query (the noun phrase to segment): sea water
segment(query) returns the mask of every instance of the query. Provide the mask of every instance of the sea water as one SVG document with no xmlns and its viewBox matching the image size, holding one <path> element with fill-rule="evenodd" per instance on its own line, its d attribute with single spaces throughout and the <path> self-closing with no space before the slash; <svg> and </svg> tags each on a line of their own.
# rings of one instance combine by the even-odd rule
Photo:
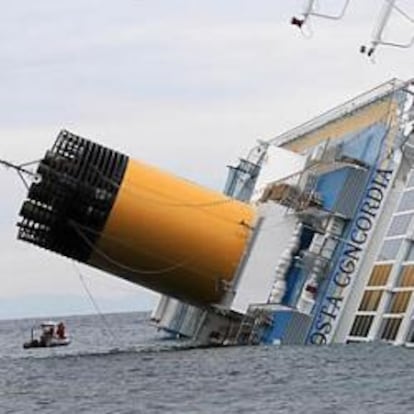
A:
<svg viewBox="0 0 414 414">
<path fill-rule="evenodd" d="M 73 342 L 68 347 L 23 350 L 22 344 L 29 339 L 31 326 L 41 320 L 26 319 L 0 322 L 0 413 L 96 413 L 100 414 L 111 413 L 315 413 L 411 413 L 414 409 L 414 350 L 382 344 L 371 344 L 328 346 L 267 346 L 212 348 L 194 348 L 189 344 L 166 339 L 148 323 L 149 314 L 137 313 L 100 316 L 81 316 L 64 318 Z"/>
</svg>

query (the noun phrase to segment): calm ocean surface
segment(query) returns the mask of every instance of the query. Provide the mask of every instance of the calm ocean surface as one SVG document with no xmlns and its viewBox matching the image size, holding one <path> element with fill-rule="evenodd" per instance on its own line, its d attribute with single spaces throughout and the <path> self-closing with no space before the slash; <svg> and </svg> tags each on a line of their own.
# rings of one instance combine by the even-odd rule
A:
<svg viewBox="0 0 414 414">
<path fill-rule="evenodd" d="M 74 342 L 67 347 L 49 349 L 23 350 L 21 345 L 27 339 L 34 320 L 0 321 L 0 414 L 14 413 L 271 413 L 410 413 L 414 411 L 414 350 L 384 345 L 357 345 L 314 347 L 246 347 L 195 349 L 180 349 L 175 342 L 164 340 L 147 322 L 148 314 L 107 314 L 106 319 L 109 329 L 99 316 L 87 316 L 64 318 Z"/>
</svg>

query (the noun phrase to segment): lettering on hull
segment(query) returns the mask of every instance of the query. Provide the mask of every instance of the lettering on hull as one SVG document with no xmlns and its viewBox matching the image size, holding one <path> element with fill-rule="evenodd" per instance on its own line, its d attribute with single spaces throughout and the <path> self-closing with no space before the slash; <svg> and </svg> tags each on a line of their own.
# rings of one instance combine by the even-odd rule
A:
<svg viewBox="0 0 414 414">
<path fill-rule="evenodd" d="M 356 216 L 335 271 L 329 283 L 328 292 L 341 292 L 333 294 L 327 294 L 323 299 L 314 320 L 314 325 L 307 342 L 314 344 L 325 344 L 329 342 L 330 338 L 334 331 L 335 326 L 344 304 L 346 290 L 352 283 L 356 274 L 361 257 L 375 223 L 376 218 L 385 196 L 385 190 L 388 188 L 393 172 L 392 170 L 387 170 L 377 169 L 374 178 L 371 182 Z"/>
</svg>

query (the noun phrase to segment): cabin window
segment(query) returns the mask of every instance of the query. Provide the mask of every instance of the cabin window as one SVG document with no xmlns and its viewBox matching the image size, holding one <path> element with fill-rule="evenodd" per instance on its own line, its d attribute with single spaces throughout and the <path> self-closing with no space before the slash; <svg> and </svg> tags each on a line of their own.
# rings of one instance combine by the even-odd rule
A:
<svg viewBox="0 0 414 414">
<path fill-rule="evenodd" d="M 406 185 L 407 188 L 414 187 L 414 172 L 412 169 Z"/>
<path fill-rule="evenodd" d="M 365 291 L 359 307 L 359 311 L 376 311 L 383 293 L 383 290 L 371 290 L 369 291 Z"/>
<path fill-rule="evenodd" d="M 414 208 L 414 189 L 406 192 L 404 192 L 399 204 L 398 211 L 406 211 L 413 210 Z"/>
<path fill-rule="evenodd" d="M 380 338 L 385 340 L 394 341 L 398 333 L 399 328 L 401 324 L 402 318 L 398 317 L 399 318 L 393 317 L 395 318 L 384 318 L 380 331 L 381 333 Z"/>
<path fill-rule="evenodd" d="M 411 292 L 398 292 L 392 294 L 391 301 L 389 305 L 389 308 L 388 313 L 404 313 L 407 309 L 409 301 L 411 297 Z"/>
<path fill-rule="evenodd" d="M 375 316 L 367 315 L 357 315 L 355 318 L 353 325 L 351 329 L 350 336 L 362 337 L 366 337 L 372 324 L 374 317 Z"/>
<path fill-rule="evenodd" d="M 414 343 L 414 320 L 412 320 L 410 326 L 409 330 L 406 337 L 406 341 L 412 343 Z"/>
<path fill-rule="evenodd" d="M 377 265 L 373 268 L 368 284 L 368 286 L 384 286 L 387 284 L 388 278 L 392 268 L 392 265 Z"/>
<path fill-rule="evenodd" d="M 405 259 L 407 261 L 414 261 L 414 244 L 411 244 L 411 246 L 409 250 Z"/>
<path fill-rule="evenodd" d="M 384 243 L 379 255 L 378 260 L 380 261 L 395 260 L 396 257 L 402 243 L 403 239 L 401 237 L 400 239 L 386 240 Z"/>
<path fill-rule="evenodd" d="M 407 229 L 413 216 L 413 214 L 406 214 L 402 215 L 394 216 L 391 223 L 390 227 L 388 231 L 387 236 L 392 236 L 405 235 L 407 231 Z"/>
<path fill-rule="evenodd" d="M 399 277 L 398 284 L 399 287 L 414 287 L 414 266 L 410 265 L 411 266 L 404 266 L 402 271 Z"/>
</svg>

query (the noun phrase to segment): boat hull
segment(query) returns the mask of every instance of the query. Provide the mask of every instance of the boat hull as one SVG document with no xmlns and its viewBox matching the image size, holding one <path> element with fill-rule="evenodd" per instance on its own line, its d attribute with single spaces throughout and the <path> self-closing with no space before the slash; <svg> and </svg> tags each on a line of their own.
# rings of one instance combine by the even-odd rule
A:
<svg viewBox="0 0 414 414">
<path fill-rule="evenodd" d="M 51 341 L 47 342 L 43 342 L 36 339 L 30 341 L 23 344 L 23 348 L 25 349 L 34 348 L 40 348 L 55 347 L 66 346 L 70 344 L 70 339 L 66 338 L 64 339 L 54 339 Z"/>
</svg>

